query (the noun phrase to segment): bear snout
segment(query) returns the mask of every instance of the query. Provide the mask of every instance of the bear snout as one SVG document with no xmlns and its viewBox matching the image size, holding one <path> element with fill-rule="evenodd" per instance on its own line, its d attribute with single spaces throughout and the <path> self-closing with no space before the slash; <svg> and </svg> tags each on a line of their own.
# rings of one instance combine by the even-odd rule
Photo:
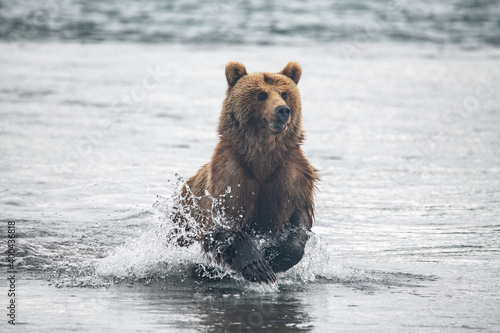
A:
<svg viewBox="0 0 500 333">
<path fill-rule="evenodd" d="M 274 134 L 277 134 L 282 132 L 286 129 L 288 122 L 290 119 L 290 112 L 291 114 L 290 108 L 286 105 L 280 105 L 276 107 L 273 121 L 269 121 L 269 124 L 270 128 Z"/>
<path fill-rule="evenodd" d="M 277 122 L 286 123 L 288 120 L 290 116 L 290 108 L 286 105 L 281 105 L 277 107 L 276 107 L 275 111 L 276 117 Z"/>
</svg>

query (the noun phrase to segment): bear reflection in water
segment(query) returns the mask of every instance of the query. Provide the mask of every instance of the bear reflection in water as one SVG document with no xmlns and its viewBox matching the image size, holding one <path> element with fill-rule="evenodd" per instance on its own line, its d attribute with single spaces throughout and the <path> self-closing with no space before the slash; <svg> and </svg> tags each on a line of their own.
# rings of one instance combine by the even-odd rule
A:
<svg viewBox="0 0 500 333">
<path fill-rule="evenodd" d="M 179 245 L 186 245 L 199 241 L 204 251 L 218 264 L 226 266 L 239 273 L 249 281 L 269 283 L 276 281 L 275 273 L 288 270 L 302 259 L 313 221 L 313 194 L 318 177 L 315 170 L 305 157 L 301 147 L 304 137 L 302 127 L 300 94 L 297 87 L 302 71 L 297 62 L 289 62 L 280 73 L 247 73 L 245 66 L 237 62 L 230 62 L 225 70 L 228 87 L 218 125 L 219 140 L 210 161 L 201 168 L 196 175 L 190 178 L 182 190 L 181 211 L 186 212 L 196 220 L 196 226 L 190 225 L 185 214 L 175 214 L 174 223 L 182 230 L 188 229 L 192 237 L 184 235 L 178 238 Z M 224 223 L 218 223 L 214 217 L 224 215 Z"/>
</svg>

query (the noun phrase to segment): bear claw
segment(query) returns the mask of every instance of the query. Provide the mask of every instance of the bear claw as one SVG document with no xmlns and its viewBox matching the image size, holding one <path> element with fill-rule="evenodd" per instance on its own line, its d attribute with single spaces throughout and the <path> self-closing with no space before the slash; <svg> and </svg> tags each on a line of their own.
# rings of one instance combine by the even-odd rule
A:
<svg viewBox="0 0 500 333">
<path fill-rule="evenodd" d="M 277 279 L 274 273 L 270 267 L 266 262 L 262 262 L 254 261 L 243 269 L 241 273 L 244 278 L 252 282 L 266 283 L 267 284 L 276 282 Z"/>
<path fill-rule="evenodd" d="M 250 237 L 245 232 L 239 231 L 230 231 L 224 229 L 205 234 L 203 243 L 205 251 L 211 253 L 213 258 L 217 263 L 226 265 L 233 270 L 241 274 L 246 279 L 253 282 L 266 283 L 268 284 L 276 281 L 276 277 L 271 267 L 259 249 L 255 245 Z"/>
</svg>

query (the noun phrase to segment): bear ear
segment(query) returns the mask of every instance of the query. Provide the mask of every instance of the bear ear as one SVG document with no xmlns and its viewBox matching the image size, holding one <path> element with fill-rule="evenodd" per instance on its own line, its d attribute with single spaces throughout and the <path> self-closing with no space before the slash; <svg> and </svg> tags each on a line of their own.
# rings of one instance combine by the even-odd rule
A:
<svg viewBox="0 0 500 333">
<path fill-rule="evenodd" d="M 229 87 L 233 87 L 241 77 L 242 77 L 248 74 L 247 73 L 245 66 L 238 62 L 234 61 L 227 64 L 225 69 L 225 73 L 226 77 Z"/>
<path fill-rule="evenodd" d="M 288 77 L 297 84 L 298 84 L 299 81 L 301 77 L 302 70 L 300 66 L 297 62 L 292 61 L 287 64 L 283 70 L 278 73 L 284 75 Z"/>
</svg>

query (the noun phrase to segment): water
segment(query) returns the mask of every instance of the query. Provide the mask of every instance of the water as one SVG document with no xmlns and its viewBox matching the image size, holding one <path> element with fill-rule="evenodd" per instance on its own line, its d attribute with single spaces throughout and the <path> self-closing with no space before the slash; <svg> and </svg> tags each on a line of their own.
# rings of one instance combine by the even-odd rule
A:
<svg viewBox="0 0 500 333">
<path fill-rule="evenodd" d="M 204 44 L 231 44 L 300 45 L 306 43 L 377 41 L 415 42 L 460 45 L 467 48 L 475 48 L 482 45 L 500 45 L 500 3 L 495 0 L 470 1 L 456 0 L 441 2 L 423 0 L 416 3 L 409 1 L 360 0 L 355 2 L 345 0 L 339 1 L 313 0 L 305 4 L 301 1 L 225 0 L 185 1 L 96 1 L 31 0 L 22 2 L 0 1 L 0 38 L 8 41 L 45 40 L 95 42 L 110 41 L 199 43 Z"/>
<path fill-rule="evenodd" d="M 66 2 L 45 21 L 34 24 L 36 34 L 7 37 L 27 24 L 27 18 L 40 4 L 29 7 L 1 2 L 0 87 L 0 206 L 2 253 L 7 257 L 8 223 L 15 224 L 16 328 L 7 324 L 8 262 L 3 259 L 0 304 L 4 310 L 0 331 L 44 332 L 227 331 L 325 332 L 336 331 L 468 331 L 491 332 L 500 331 L 500 128 L 500 53 L 495 44 L 498 3 L 481 1 L 471 8 L 462 3 L 404 5 L 407 21 L 398 15 L 371 39 L 359 41 L 354 28 L 374 16 L 387 4 L 380 2 L 337 3 L 331 6 L 320 1 L 302 8 L 297 2 L 271 6 L 254 2 L 171 4 L 180 16 L 161 10 L 161 3 L 153 1 L 131 5 Z M 165 239 L 170 201 L 179 177 L 188 178 L 209 159 L 217 140 L 216 124 L 225 90 L 224 65 L 231 60 L 243 61 L 249 71 L 278 71 L 291 59 L 304 66 L 300 87 L 303 104 L 303 121 L 307 136 L 304 151 L 321 176 L 316 197 L 316 220 L 303 262 L 279 276 L 277 285 L 256 286 L 226 272 L 222 282 L 193 278 L 192 265 L 207 262 L 196 246 L 178 250 Z M 322 21 L 311 30 L 282 31 L 249 19 L 234 32 L 236 39 L 222 33 L 235 22 L 208 21 L 208 11 L 216 7 L 224 21 L 230 13 L 253 15 L 266 8 L 276 15 L 303 20 L 304 25 Z M 158 36 L 161 24 L 172 33 L 172 38 Z M 399 39 L 394 32 L 396 28 L 413 33 Z M 96 22 L 86 28 L 78 20 Z M 200 18 L 194 26 L 188 23 L 195 16 Z M 122 16 L 137 15 L 128 22 Z M 420 39 L 418 35 L 442 37 Z"/>
</svg>

